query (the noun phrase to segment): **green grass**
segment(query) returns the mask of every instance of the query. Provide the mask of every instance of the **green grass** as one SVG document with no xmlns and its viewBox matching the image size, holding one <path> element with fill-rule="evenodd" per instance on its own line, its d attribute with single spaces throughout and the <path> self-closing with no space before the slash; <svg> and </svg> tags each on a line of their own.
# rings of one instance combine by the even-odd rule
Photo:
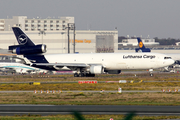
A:
<svg viewBox="0 0 180 120">
<path fill-rule="evenodd" d="M 35 115 L 27 114 L 29 115 L 25 115 L 19 116 L 21 115 L 11 116 L 1 116 L 0 119 L 3 120 L 77 120 L 77 118 L 76 118 L 72 115 L 59 115 L 45 116 Z M 82 117 L 86 120 L 110 120 L 108 119 L 113 118 L 115 120 L 123 120 L 125 117 L 125 115 L 82 115 Z M 133 118 L 133 120 L 151 120 L 168 119 L 180 119 L 180 116 L 136 116 L 136 114 Z"/>
<path fill-rule="evenodd" d="M 0 93 L 0 103 L 3 104 L 40 104 L 59 105 L 175 105 L 180 105 L 179 99 L 180 99 L 179 93 L 175 94 L 171 93 L 121 93 L 123 94 L 115 93 L 81 93 L 83 92 L 75 93 L 71 92 L 69 93 L 54 93 L 56 94 L 48 93 L 50 94 L 42 93 L 16 93 Z"/>
</svg>

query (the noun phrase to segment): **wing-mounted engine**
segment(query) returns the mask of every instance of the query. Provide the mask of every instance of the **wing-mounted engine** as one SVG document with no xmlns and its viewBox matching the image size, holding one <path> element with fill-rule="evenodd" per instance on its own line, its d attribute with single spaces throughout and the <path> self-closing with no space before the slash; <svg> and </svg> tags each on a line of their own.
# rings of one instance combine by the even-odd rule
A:
<svg viewBox="0 0 180 120">
<path fill-rule="evenodd" d="M 99 65 L 92 65 L 86 70 L 92 74 L 101 74 L 105 71 L 104 70 L 103 66 Z"/>
<path fill-rule="evenodd" d="M 45 53 L 46 51 L 46 45 L 42 44 L 38 45 L 32 46 L 25 46 L 19 45 L 13 46 L 9 46 L 9 51 L 16 54 L 21 55 L 36 54 Z"/>
</svg>

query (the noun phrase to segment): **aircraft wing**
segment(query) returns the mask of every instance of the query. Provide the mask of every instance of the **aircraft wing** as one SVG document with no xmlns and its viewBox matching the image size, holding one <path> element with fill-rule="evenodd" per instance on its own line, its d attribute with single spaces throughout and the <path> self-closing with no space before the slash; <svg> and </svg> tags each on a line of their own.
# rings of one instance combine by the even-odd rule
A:
<svg viewBox="0 0 180 120">
<path fill-rule="evenodd" d="M 33 63 L 33 65 L 40 66 L 51 66 L 62 67 L 66 66 L 67 67 L 88 67 L 89 65 L 82 63 Z"/>
<path fill-rule="evenodd" d="M 72 70 L 78 68 L 84 68 L 88 67 L 92 65 L 100 65 L 98 64 L 92 64 L 78 63 L 34 63 L 30 66 L 38 67 L 39 66 L 45 66 L 50 68 L 54 68 L 58 70 L 62 70 L 60 69 L 65 70 L 67 69 Z M 64 68 L 66 69 L 61 69 Z"/>
</svg>

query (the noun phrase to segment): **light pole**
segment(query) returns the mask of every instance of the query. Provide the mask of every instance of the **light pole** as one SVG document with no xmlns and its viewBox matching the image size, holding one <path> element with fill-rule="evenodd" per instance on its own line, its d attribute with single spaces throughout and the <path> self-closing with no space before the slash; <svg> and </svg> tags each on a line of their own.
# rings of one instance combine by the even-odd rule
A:
<svg viewBox="0 0 180 120">
<path fill-rule="evenodd" d="M 47 35 L 46 34 L 44 30 L 39 30 L 39 35 L 42 35 L 42 45 L 43 43 L 43 35 Z"/>
<path fill-rule="evenodd" d="M 70 46 L 69 39 L 70 41 L 69 36 L 69 30 L 73 30 L 74 31 L 73 35 L 74 33 L 74 54 L 75 52 L 75 23 L 68 23 L 68 28 L 67 26 L 68 30 L 68 35 L 67 33 L 68 39 L 68 53 L 70 53 Z M 71 25 L 71 26 L 70 27 L 70 25 Z"/>
<path fill-rule="evenodd" d="M 68 39 L 68 55 L 70 53 L 70 49 L 69 36 L 69 31 L 70 27 L 69 26 L 69 22 L 68 24 L 68 28 L 67 26 L 68 30 L 68 35 L 67 33 Z"/>
<path fill-rule="evenodd" d="M 64 50 L 63 45 L 64 40 L 63 42 L 63 36 L 64 32 L 61 32 L 62 38 L 62 42 L 61 40 L 62 44 L 62 54 L 63 52 L 63 48 Z"/>
<path fill-rule="evenodd" d="M 74 54 L 75 52 L 75 23 L 74 25 Z"/>
</svg>

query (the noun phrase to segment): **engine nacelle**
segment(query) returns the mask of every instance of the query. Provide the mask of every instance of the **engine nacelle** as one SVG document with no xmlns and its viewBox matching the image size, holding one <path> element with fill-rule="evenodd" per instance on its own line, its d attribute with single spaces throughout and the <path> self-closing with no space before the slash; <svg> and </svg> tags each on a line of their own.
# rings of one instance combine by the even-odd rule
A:
<svg viewBox="0 0 180 120">
<path fill-rule="evenodd" d="M 102 66 L 93 66 L 95 65 L 91 66 L 89 69 L 89 72 L 92 74 L 102 74 L 104 69 L 103 68 Z"/>
<path fill-rule="evenodd" d="M 104 72 L 108 72 L 108 74 L 120 74 L 121 72 L 121 70 L 108 70 Z"/>
<path fill-rule="evenodd" d="M 43 45 L 29 46 L 23 47 L 25 46 L 16 47 L 16 48 L 12 50 L 12 54 L 13 53 L 20 55 L 34 54 L 45 53 L 46 51 L 46 45 L 42 44 Z"/>
</svg>

